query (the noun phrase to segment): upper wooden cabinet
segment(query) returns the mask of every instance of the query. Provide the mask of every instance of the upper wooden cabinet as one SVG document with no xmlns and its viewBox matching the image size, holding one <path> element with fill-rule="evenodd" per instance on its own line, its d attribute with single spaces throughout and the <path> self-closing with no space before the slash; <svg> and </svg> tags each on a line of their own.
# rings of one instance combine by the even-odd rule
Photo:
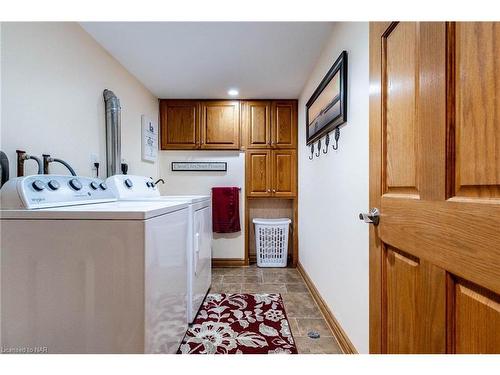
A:
<svg viewBox="0 0 500 375">
<path fill-rule="evenodd" d="M 231 150 L 245 149 L 295 149 L 297 145 L 297 100 L 250 100 L 246 101 L 230 100 L 160 100 L 161 149 L 198 149 Z"/>
<path fill-rule="evenodd" d="M 239 101 L 205 101 L 201 103 L 201 148 L 206 149 L 239 149 L 240 143 L 240 105 Z"/>
<path fill-rule="evenodd" d="M 199 138 L 199 103 L 195 101 L 185 100 L 160 100 L 161 144 L 161 149 L 194 149 L 199 148 L 200 143 Z"/>
<path fill-rule="evenodd" d="M 294 99 L 289 101 L 274 101 L 272 104 L 272 112 L 271 125 L 272 131 L 271 138 L 272 136 L 271 144 L 273 148 L 295 148 L 297 145 L 297 103 Z"/>
<path fill-rule="evenodd" d="M 244 145 L 249 149 L 260 149 L 264 148 L 279 149 L 294 149 L 297 145 L 297 102 L 294 100 L 282 100 L 278 101 L 242 101 L 243 115 L 243 125 L 245 136 Z"/>
<path fill-rule="evenodd" d="M 261 148 L 267 148 L 271 146 L 271 101 L 242 101 L 243 126 L 245 137 L 244 145 L 245 144 L 247 148 L 252 148 L 256 149 Z"/>
</svg>

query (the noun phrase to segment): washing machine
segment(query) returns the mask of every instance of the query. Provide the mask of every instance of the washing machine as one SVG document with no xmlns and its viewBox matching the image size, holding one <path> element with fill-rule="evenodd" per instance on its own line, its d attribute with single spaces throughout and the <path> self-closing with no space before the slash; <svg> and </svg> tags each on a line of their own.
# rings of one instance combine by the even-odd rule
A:
<svg viewBox="0 0 500 375">
<path fill-rule="evenodd" d="M 184 195 L 180 196 L 168 195 L 161 195 L 158 188 L 150 177 L 127 175 L 116 175 L 109 177 L 106 181 L 107 185 L 113 190 L 117 198 L 122 201 L 132 201 L 136 200 L 151 201 L 186 201 L 189 205 L 189 226 L 187 259 L 188 267 L 188 297 L 187 301 L 188 317 L 188 323 L 192 323 L 211 286 L 212 270 L 212 212 L 211 197 L 207 195 Z"/>
<path fill-rule="evenodd" d="M 0 191 L 2 206 L 0 213 L 1 237 L 1 347 L 6 352 L 91 353 L 176 353 L 187 328 L 187 268 L 186 255 L 189 207 L 185 202 L 152 201 L 148 202 L 118 201 L 104 182 L 86 177 L 36 175 L 9 180 Z"/>
</svg>

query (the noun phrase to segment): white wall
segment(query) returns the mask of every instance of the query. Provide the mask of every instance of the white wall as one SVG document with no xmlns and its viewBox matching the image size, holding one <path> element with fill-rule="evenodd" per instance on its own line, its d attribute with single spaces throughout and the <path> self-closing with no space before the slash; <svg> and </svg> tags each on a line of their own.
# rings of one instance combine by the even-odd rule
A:
<svg viewBox="0 0 500 375">
<path fill-rule="evenodd" d="M 358 214 L 368 210 L 368 102 L 369 95 L 368 46 L 368 23 L 347 23 L 335 23 L 331 37 L 299 97 L 299 260 L 349 337 L 360 353 L 367 353 L 369 349 L 368 313 L 368 225 L 358 220 Z M 348 121 L 342 128 L 338 151 L 329 150 L 328 154 L 309 160 L 310 150 L 305 144 L 305 104 L 326 73 L 343 50 L 348 51 Z"/>
<path fill-rule="evenodd" d="M 1 116 L 2 120 L 1 139 L 1 149 L 9 156 L 11 177 L 16 177 L 16 149 L 22 149 L 36 156 L 47 153 L 65 160 L 71 164 L 78 174 L 91 176 L 91 165 L 90 154 L 97 154 L 101 163 L 100 176 L 105 178 L 105 115 L 102 93 L 105 88 L 111 89 L 120 98 L 122 109 L 122 156 L 129 164 L 129 173 L 157 176 L 157 165 L 141 161 L 140 137 L 141 129 L 141 114 L 146 114 L 153 119 L 158 119 L 158 99 L 153 95 L 76 23 L 5 23 L 1 25 L 2 51 Z M 29 160 L 26 164 L 26 174 L 36 173 L 35 163 Z M 50 169 L 52 173 L 68 173 L 63 167 L 56 164 Z"/>
<path fill-rule="evenodd" d="M 165 179 L 166 183 L 160 187 L 162 194 L 182 195 L 180 194 L 196 194 L 211 195 L 211 187 L 220 186 L 236 186 L 241 187 L 240 196 L 240 216 L 241 232 L 226 234 L 220 234 L 214 233 L 213 250 L 213 258 L 225 258 L 244 259 L 244 243 L 245 233 L 244 229 L 245 177 L 245 153 L 236 151 L 159 151 L 160 168 L 159 175 Z M 220 161 L 227 162 L 227 172 L 171 172 L 171 161 Z"/>
</svg>

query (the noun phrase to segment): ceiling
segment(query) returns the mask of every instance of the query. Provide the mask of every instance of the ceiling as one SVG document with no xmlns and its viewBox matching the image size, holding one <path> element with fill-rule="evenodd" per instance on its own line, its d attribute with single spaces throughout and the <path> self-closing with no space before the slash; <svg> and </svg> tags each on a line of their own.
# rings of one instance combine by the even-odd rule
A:
<svg viewBox="0 0 500 375">
<path fill-rule="evenodd" d="M 99 43 L 146 86 L 149 90 L 160 98 L 229 98 L 227 91 L 232 88 L 239 90 L 239 98 L 298 98 L 301 91 L 321 52 L 322 48 L 332 31 L 333 23 L 317 22 L 159 22 L 84 22 L 80 25 Z"/>
</svg>

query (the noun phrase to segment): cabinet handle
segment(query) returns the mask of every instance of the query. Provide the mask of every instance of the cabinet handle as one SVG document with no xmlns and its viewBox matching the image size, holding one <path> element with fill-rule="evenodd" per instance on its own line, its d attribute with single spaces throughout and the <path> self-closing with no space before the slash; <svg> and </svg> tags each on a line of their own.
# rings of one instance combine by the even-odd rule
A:
<svg viewBox="0 0 500 375">
<path fill-rule="evenodd" d="M 267 192 L 270 193 L 271 191 L 271 189 L 267 189 Z"/>
<path fill-rule="evenodd" d="M 273 193 L 276 193 L 276 189 L 273 189 Z"/>
</svg>

